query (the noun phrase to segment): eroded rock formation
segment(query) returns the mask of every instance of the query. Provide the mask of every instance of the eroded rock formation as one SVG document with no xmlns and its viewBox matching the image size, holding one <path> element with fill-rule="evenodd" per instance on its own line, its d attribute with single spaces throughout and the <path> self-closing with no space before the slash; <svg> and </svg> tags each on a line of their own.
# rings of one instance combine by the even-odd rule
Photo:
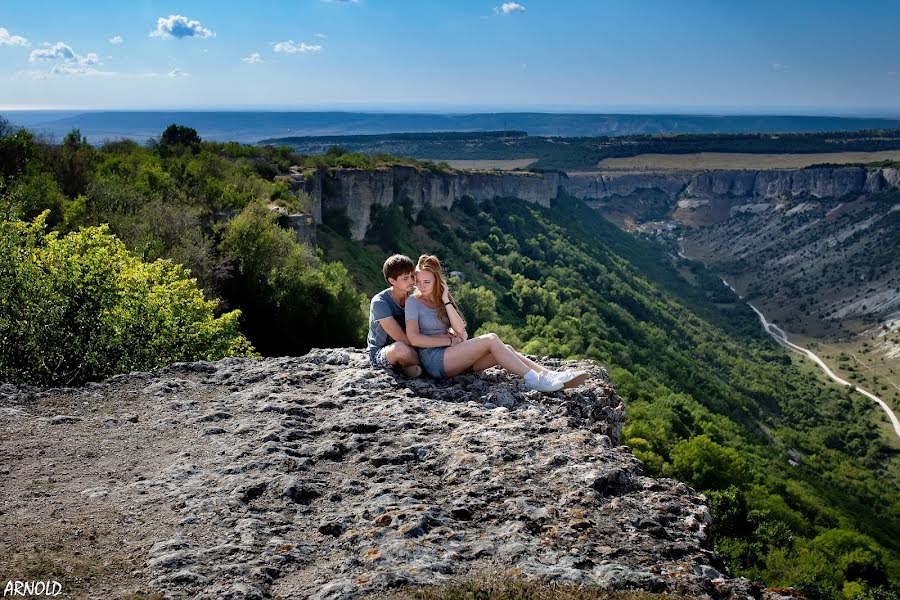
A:
<svg viewBox="0 0 900 600">
<path fill-rule="evenodd" d="M 467 196 L 477 201 L 498 198 L 517 198 L 548 207 L 552 199 L 556 198 L 560 182 L 560 174 L 513 173 L 466 171 L 430 171 L 407 166 L 394 166 L 370 171 L 363 169 L 334 169 L 327 172 L 315 171 L 303 174 L 295 173 L 292 178 L 295 189 L 303 189 L 313 198 L 315 205 L 312 212 L 316 223 L 322 223 L 323 214 L 336 211 L 348 217 L 351 223 L 350 232 L 353 240 L 362 240 L 370 224 L 370 214 L 373 206 L 387 206 L 407 201 L 411 204 L 414 214 L 426 206 L 449 208 L 457 201 Z"/>
</svg>

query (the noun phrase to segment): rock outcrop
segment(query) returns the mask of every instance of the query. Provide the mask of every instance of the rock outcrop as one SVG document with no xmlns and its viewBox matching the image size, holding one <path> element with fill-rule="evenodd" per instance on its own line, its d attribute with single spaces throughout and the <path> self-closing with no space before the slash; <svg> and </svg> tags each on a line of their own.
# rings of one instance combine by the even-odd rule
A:
<svg viewBox="0 0 900 600">
<path fill-rule="evenodd" d="M 490 573 L 596 585 L 609 589 L 633 588 L 716 597 L 748 597 L 749 583 L 723 577 L 710 548 L 710 515 L 703 498 L 676 481 L 646 477 L 641 464 L 618 440 L 626 412 L 602 368 L 583 362 L 593 377 L 582 388 L 545 395 L 527 391 L 519 380 L 498 369 L 447 381 L 411 380 L 370 369 L 362 350 L 313 350 L 306 357 L 179 364 L 151 373 L 132 373 L 77 389 L 30 389 L 0 386 L 1 456 L 16 463 L 2 480 L 4 537 L 0 544 L 0 566 L 11 576 L 24 548 L 35 548 L 44 561 L 63 561 L 83 554 L 103 575 L 64 581 L 67 593 L 96 596 L 155 589 L 172 598 L 262 598 L 269 597 L 354 598 L 392 586 L 434 583 L 469 574 Z"/>
</svg>

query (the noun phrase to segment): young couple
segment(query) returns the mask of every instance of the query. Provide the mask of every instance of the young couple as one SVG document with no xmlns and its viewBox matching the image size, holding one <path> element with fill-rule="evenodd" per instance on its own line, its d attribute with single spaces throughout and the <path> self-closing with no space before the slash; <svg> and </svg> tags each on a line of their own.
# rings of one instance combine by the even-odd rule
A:
<svg viewBox="0 0 900 600">
<path fill-rule="evenodd" d="M 418 377 L 423 369 L 434 378 L 452 377 L 468 371 L 480 371 L 497 365 L 523 378 L 528 389 L 550 392 L 579 385 L 588 377 L 585 371 L 554 371 L 544 368 L 502 342 L 496 334 L 491 333 L 469 339 L 465 322 L 444 278 L 440 262 L 435 256 L 421 255 L 416 265 L 405 255 L 392 255 L 383 264 L 383 275 L 390 287 L 377 294 L 371 301 L 367 347 L 372 367 L 402 371 L 409 377 Z"/>
</svg>

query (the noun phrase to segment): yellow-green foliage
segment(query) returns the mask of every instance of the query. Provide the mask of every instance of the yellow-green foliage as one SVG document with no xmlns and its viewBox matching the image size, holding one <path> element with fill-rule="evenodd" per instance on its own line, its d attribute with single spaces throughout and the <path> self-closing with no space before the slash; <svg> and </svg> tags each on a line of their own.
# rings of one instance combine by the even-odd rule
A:
<svg viewBox="0 0 900 600">
<path fill-rule="evenodd" d="M 214 317 L 215 302 L 207 300 L 185 268 L 162 259 L 146 264 L 130 253 L 119 239 L 108 233 L 106 226 L 84 228 L 64 236 L 45 232 L 46 211 L 31 223 L 14 220 L 0 222 L 0 381 L 46 385 L 74 385 L 124 372 L 149 369 L 179 361 L 208 360 L 254 354 L 251 346 L 238 329 L 239 310 Z"/>
<path fill-rule="evenodd" d="M 709 490 L 724 489 L 731 483 L 743 483 L 746 479 L 746 465 L 735 449 L 723 446 L 713 441 L 706 435 L 700 435 L 695 437 L 679 441 L 671 451 L 674 473 L 680 479 L 699 489 Z"/>
</svg>

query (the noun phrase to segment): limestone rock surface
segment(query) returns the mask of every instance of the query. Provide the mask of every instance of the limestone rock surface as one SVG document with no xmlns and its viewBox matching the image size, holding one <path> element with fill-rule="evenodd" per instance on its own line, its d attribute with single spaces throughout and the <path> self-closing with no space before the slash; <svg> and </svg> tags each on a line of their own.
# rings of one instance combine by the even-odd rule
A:
<svg viewBox="0 0 900 600">
<path fill-rule="evenodd" d="M 371 369 L 362 350 L 331 348 L 296 357 L 177 364 L 151 373 L 132 373 L 76 389 L 41 389 L 0 386 L 0 410 L 4 539 L 0 543 L 0 563 L 32 547 L 96 557 L 96 564 L 113 565 L 76 593 L 97 598 L 143 590 L 163 592 L 168 598 L 356 598 L 397 585 L 431 584 L 466 575 L 491 573 L 622 589 L 635 588 L 714 597 L 745 597 L 753 590 L 746 581 L 726 578 L 711 551 L 710 515 L 703 498 L 675 480 L 649 478 L 628 448 L 618 445 L 626 410 L 602 368 L 582 362 L 592 377 L 581 388 L 543 395 L 527 390 L 519 380 L 498 369 L 439 382 L 403 377 Z M 0 565 L 10 574 L 17 563 Z"/>
</svg>

